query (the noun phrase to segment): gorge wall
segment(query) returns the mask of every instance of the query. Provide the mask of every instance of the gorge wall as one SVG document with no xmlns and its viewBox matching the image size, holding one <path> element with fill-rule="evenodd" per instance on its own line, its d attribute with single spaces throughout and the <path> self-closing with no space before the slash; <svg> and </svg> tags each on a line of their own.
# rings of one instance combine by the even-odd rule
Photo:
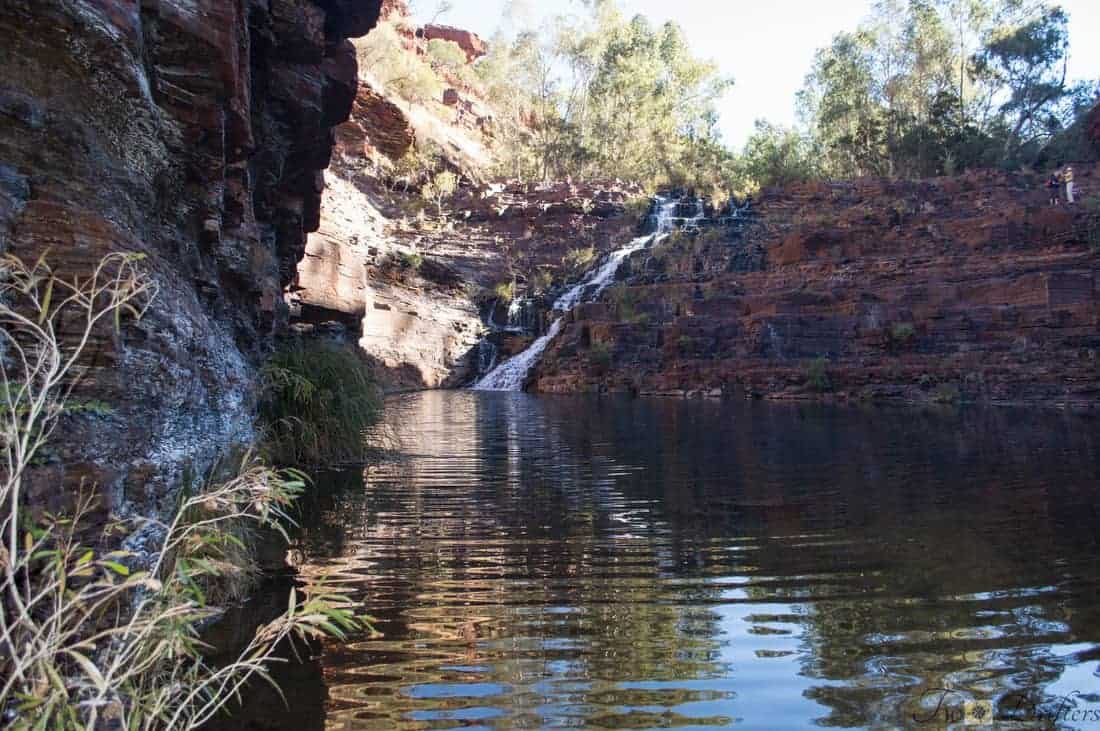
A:
<svg viewBox="0 0 1100 731">
<path fill-rule="evenodd" d="M 410 102 L 386 91 L 364 67 L 350 120 L 338 127 L 332 164 L 325 174 L 325 193 L 318 232 L 310 235 L 294 289 L 294 307 L 306 327 L 334 325 L 359 342 L 385 387 L 392 389 L 458 387 L 474 378 L 479 343 L 486 333 L 489 308 L 502 306 L 493 289 L 516 281 L 518 291 L 528 291 L 535 276 L 562 283 L 570 274 L 562 259 L 572 250 L 584 247 L 601 254 L 632 235 L 639 220 L 627 211 L 629 201 L 642 199 L 640 188 L 615 182 L 577 184 L 567 183 L 487 182 L 496 145 L 492 108 L 476 88 L 438 68 L 444 88 L 439 98 Z M 421 180 L 398 180 L 395 167 L 407 154 L 431 149 L 463 182 L 441 212 L 420 197 Z M 429 26 L 413 33 L 408 8 L 397 0 L 387 2 L 382 16 L 405 32 L 405 52 L 425 56 L 427 42 L 435 38 L 456 42 L 470 63 L 485 52 L 485 43 L 474 34 L 444 26 Z M 526 342 L 519 336 L 510 346 L 520 349 Z"/>
<path fill-rule="evenodd" d="M 872 180 L 831 184 L 807 184 L 766 191 L 755 202 L 753 218 L 739 237 L 720 225 L 675 238 L 650 251 L 639 252 L 622 272 L 624 286 L 608 291 L 602 302 L 578 308 L 534 375 L 532 388 L 547 392 L 604 391 L 663 394 L 752 395 L 779 398 L 827 397 L 861 399 L 1018 401 L 1097 404 L 1100 391 L 1100 166 L 1077 166 L 1078 206 L 1048 206 L 1041 176 L 987 172 L 920 182 Z"/>
<path fill-rule="evenodd" d="M 66 416 L 46 465 L 36 471 L 42 494 L 31 497 L 47 505 L 59 481 L 71 485 L 90 477 L 116 503 L 155 504 L 189 465 L 201 471 L 230 444 L 252 440 L 258 362 L 288 315 L 281 292 L 292 281 L 309 232 L 319 227 L 324 170 L 330 161 L 334 127 L 347 118 L 357 94 L 357 55 L 347 38 L 367 33 L 378 19 L 382 0 L 3 0 L 0 4 L 0 220 L 0 249 L 30 262 L 43 255 L 63 277 L 85 276 L 102 256 L 115 251 L 142 252 L 159 292 L 147 317 L 116 334 L 106 329 L 93 340 L 88 372 L 75 397 L 108 402 L 110 411 Z"/>
</svg>

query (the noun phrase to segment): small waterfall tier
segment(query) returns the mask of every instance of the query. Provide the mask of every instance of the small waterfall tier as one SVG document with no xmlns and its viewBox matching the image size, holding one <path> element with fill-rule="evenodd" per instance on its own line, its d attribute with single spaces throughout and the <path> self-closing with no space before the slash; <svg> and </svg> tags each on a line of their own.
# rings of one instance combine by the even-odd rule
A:
<svg viewBox="0 0 1100 731">
<path fill-rule="evenodd" d="M 545 333 L 539 337 L 524 351 L 495 367 L 473 385 L 472 389 L 487 391 L 521 391 L 531 369 L 535 366 L 550 343 L 560 332 L 564 323 L 563 315 L 581 303 L 594 301 L 615 281 L 615 277 L 624 261 L 633 254 L 663 240 L 678 226 L 695 226 L 704 218 L 704 206 L 701 200 L 694 200 L 694 215 L 684 218 L 675 216 L 683 204 L 681 200 L 657 197 L 654 207 L 654 232 L 637 238 L 612 252 L 577 284 L 570 288 L 555 301 L 553 310 L 559 314 Z"/>
</svg>

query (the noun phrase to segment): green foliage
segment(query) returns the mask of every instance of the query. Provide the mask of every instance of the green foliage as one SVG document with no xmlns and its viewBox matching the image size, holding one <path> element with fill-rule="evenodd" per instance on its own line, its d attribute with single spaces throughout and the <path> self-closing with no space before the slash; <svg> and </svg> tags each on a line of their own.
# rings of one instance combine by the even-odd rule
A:
<svg viewBox="0 0 1100 731">
<path fill-rule="evenodd" d="M 931 398 L 933 402 L 944 404 L 952 404 L 957 403 L 960 399 L 960 393 L 958 387 L 952 384 L 943 383 L 937 386 L 933 391 Z"/>
<path fill-rule="evenodd" d="M 330 465 L 363 461 L 366 449 L 363 432 L 378 422 L 382 412 L 381 392 L 366 365 L 352 347 L 330 343 L 313 342 L 308 345 L 297 342 L 282 346 L 263 368 L 263 391 L 260 404 L 260 416 L 267 430 L 266 442 L 275 461 L 282 464 Z"/>
<path fill-rule="evenodd" d="M 915 338 L 916 330 L 912 323 L 898 323 L 893 325 L 889 332 L 889 338 L 891 343 L 899 346 L 908 344 Z"/>
<path fill-rule="evenodd" d="M 972 167 L 1034 165 L 1044 147 L 1081 117 L 1084 111 L 1070 100 L 1089 96 L 1087 85 L 1075 87 L 1066 84 L 1067 33 L 1065 12 L 1044 2 L 1028 3 L 1010 0 L 981 3 L 974 0 L 879 0 L 871 16 L 857 31 L 838 34 L 830 46 L 819 51 L 799 99 L 803 120 L 820 153 L 821 174 L 832 177 L 871 175 L 914 177 L 953 174 Z"/>
<path fill-rule="evenodd" d="M 608 345 L 602 343 L 598 343 L 591 346 L 588 352 L 588 357 L 589 363 L 593 366 L 602 369 L 610 368 L 612 361 L 612 351 Z"/>
<path fill-rule="evenodd" d="M 549 269 L 540 269 L 531 277 L 530 281 L 534 292 L 538 294 L 543 294 L 547 292 L 552 288 L 554 279 L 553 274 Z"/>
<path fill-rule="evenodd" d="M 440 165 L 440 154 L 437 148 L 433 145 L 425 143 L 412 146 L 399 160 L 396 160 L 390 173 L 390 190 L 395 190 L 401 185 L 405 193 L 412 187 L 419 188 L 429 181 Z"/>
<path fill-rule="evenodd" d="M 608 300 L 615 305 L 619 321 L 629 323 L 641 323 L 648 320 L 647 314 L 638 311 L 639 298 L 637 290 L 625 284 L 617 284 L 609 289 L 606 296 Z"/>
<path fill-rule="evenodd" d="M 493 290 L 496 296 L 504 303 L 510 303 L 516 297 L 517 291 L 517 282 L 513 279 L 508 281 L 497 284 Z"/>
<path fill-rule="evenodd" d="M 563 256 L 562 263 L 574 275 L 581 273 L 587 270 L 596 258 L 596 248 L 590 247 L 572 249 Z"/>
<path fill-rule="evenodd" d="M 412 269 L 419 270 L 423 262 L 423 257 L 421 254 L 412 252 L 402 254 L 402 261 L 405 266 Z"/>
<path fill-rule="evenodd" d="M 640 226 L 646 219 L 652 207 L 652 199 L 646 196 L 636 196 L 627 200 L 625 204 L 625 217 L 629 220 Z"/>
<path fill-rule="evenodd" d="M 822 173 L 819 163 L 819 152 L 810 137 L 795 130 L 774 125 L 762 120 L 757 120 L 754 134 L 749 139 L 737 164 L 738 184 L 733 192 L 741 195 L 754 193 L 757 187 L 772 186 L 783 186 L 820 177 Z"/>
<path fill-rule="evenodd" d="M 293 637 L 345 636 L 361 626 L 357 618 L 318 589 L 302 600 L 292 591 L 287 611 L 260 626 L 237 658 L 213 667 L 199 633 L 221 610 L 213 601 L 238 599 L 256 569 L 246 540 L 250 525 L 281 532 L 292 519 L 289 510 L 306 485 L 300 472 L 272 470 L 246 454 L 235 472 L 182 497 L 169 524 L 153 519 L 103 520 L 103 504 L 92 490 L 81 490 L 60 514 L 27 510 L 26 470 L 37 461 L 63 412 L 105 410 L 98 402 L 67 404 L 75 367 L 98 326 L 112 321 L 119 331 L 123 313 L 140 320 L 157 291 L 132 254 L 114 253 L 101 260 L 88 274 L 68 281 L 54 275 L 42 256 L 32 267 L 11 256 L 0 262 L 0 339 L 8 356 L 0 360 L 6 408 L 0 415 L 5 470 L 0 477 L 0 595 L 0 709 L 7 727 L 18 729 L 200 729 L 255 676 L 273 682 L 268 672 L 277 648 Z M 152 552 L 146 560 L 118 547 L 134 530 Z M 66 338 L 57 337 L 60 322 L 66 322 Z"/>
<path fill-rule="evenodd" d="M 457 190 L 458 184 L 458 178 L 456 174 L 448 170 L 439 171 L 425 183 L 421 190 L 422 198 L 436 206 L 439 218 L 444 218 L 444 204 L 451 199 Z"/>
<path fill-rule="evenodd" d="M 77 400 L 71 399 L 66 402 L 64 409 L 65 413 L 78 414 L 92 414 L 100 416 L 106 416 L 114 413 L 114 409 L 111 405 L 99 400 Z M 0 409 L 5 408 L 0 405 Z"/>
<path fill-rule="evenodd" d="M 409 103 L 423 103 L 441 98 L 443 84 L 436 72 L 416 54 L 408 51 L 404 46 L 398 28 L 393 21 L 382 21 L 367 36 L 357 42 L 358 59 L 360 68 L 366 70 L 381 87 L 380 91 Z"/>
<path fill-rule="evenodd" d="M 524 30 L 511 39 L 500 34 L 491 44 L 489 56 L 478 63 L 478 72 L 503 121 L 503 149 L 507 150 L 500 173 L 523 178 L 616 177 L 652 184 L 690 184 L 709 189 L 719 183 L 728 154 L 720 142 L 717 125 L 716 103 L 732 83 L 718 74 L 716 65 L 694 58 L 679 27 L 672 22 L 653 28 L 642 15 L 627 20 L 614 2 L 594 2 L 582 17 L 558 15 L 539 30 Z"/>
<path fill-rule="evenodd" d="M 710 348 L 710 343 L 708 340 L 685 335 L 678 338 L 678 344 L 680 352 L 687 356 L 699 356 L 704 354 Z"/>
<path fill-rule="evenodd" d="M 805 377 L 808 387 L 812 390 L 818 393 L 823 393 L 831 391 L 833 387 L 828 371 L 829 362 L 827 358 L 821 357 L 810 362 L 806 368 Z"/>
<path fill-rule="evenodd" d="M 433 62 L 452 72 L 457 72 L 467 65 L 467 59 L 466 54 L 458 44 L 452 41 L 441 39 L 431 39 L 428 43 L 428 54 Z"/>
</svg>

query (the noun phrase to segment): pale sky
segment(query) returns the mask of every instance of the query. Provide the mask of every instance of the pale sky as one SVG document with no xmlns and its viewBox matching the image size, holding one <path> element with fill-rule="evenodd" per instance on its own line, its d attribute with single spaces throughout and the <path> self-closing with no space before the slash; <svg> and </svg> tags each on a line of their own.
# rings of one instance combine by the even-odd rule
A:
<svg viewBox="0 0 1100 731">
<path fill-rule="evenodd" d="M 754 120 L 761 117 L 789 126 L 795 119 L 795 95 L 809 70 L 816 50 L 828 44 L 837 32 L 854 29 L 870 10 L 871 0 L 620 0 L 620 5 L 631 15 L 642 12 L 656 24 L 672 19 L 681 25 L 697 56 L 715 60 L 725 74 L 734 76 L 736 84 L 721 104 L 722 128 L 727 142 L 739 148 L 752 132 Z M 1071 79 L 1100 79 L 1100 0 L 1062 0 L 1061 4 L 1070 15 L 1071 53 L 1069 70 Z M 438 22 L 473 30 L 488 39 L 500 25 L 506 0 L 452 0 L 454 9 Z M 536 0 L 533 4 L 548 15 L 578 9 L 578 3 L 567 0 Z M 431 16 L 440 0 L 415 0 L 414 7 L 419 21 Z"/>
</svg>

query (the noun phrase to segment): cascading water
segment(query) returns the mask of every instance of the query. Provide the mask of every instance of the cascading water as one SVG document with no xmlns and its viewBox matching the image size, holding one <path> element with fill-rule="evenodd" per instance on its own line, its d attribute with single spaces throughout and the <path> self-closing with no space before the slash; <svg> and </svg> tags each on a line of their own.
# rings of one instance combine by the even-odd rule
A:
<svg viewBox="0 0 1100 731">
<path fill-rule="evenodd" d="M 593 301 L 610 286 L 623 262 L 631 255 L 666 238 L 678 222 L 687 225 L 697 225 L 705 215 L 702 200 L 695 200 L 696 208 L 693 217 L 685 219 L 676 218 L 675 214 L 681 202 L 658 197 L 656 201 L 655 232 L 635 239 L 611 253 L 605 261 L 587 275 L 582 281 L 565 292 L 554 304 L 553 311 L 565 314 L 583 301 Z M 563 325 L 563 317 L 557 317 L 545 334 L 538 338 L 524 351 L 496 367 L 474 384 L 473 389 L 487 391 L 521 391 L 530 370 L 538 361 L 549 344 L 560 332 Z"/>
</svg>

